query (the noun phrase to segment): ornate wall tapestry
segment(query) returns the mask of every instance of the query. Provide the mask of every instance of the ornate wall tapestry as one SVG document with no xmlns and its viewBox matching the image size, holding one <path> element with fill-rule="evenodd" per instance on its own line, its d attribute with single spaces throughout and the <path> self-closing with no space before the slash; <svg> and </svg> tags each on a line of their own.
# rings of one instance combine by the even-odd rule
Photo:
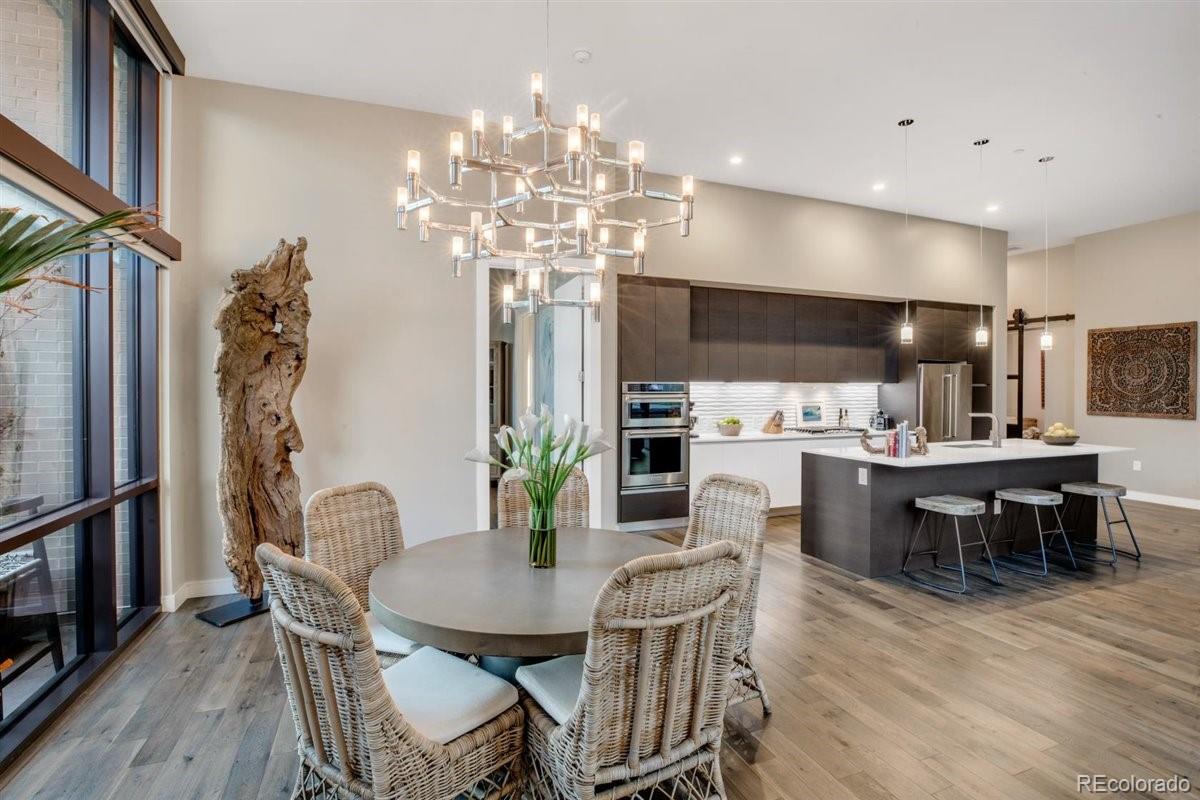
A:
<svg viewBox="0 0 1200 800">
<path fill-rule="evenodd" d="M 1089 415 L 1195 420 L 1197 416 L 1197 322 L 1088 330 L 1087 411 Z"/>
<path fill-rule="evenodd" d="M 213 321 L 221 337 L 215 360 L 221 429 L 218 499 L 224 530 L 223 555 L 238 590 L 253 601 L 261 597 L 264 583 L 253 554 L 259 543 L 269 542 L 296 556 L 303 552 L 303 530 L 299 480 L 291 464 L 291 454 L 302 450 L 304 444 L 292 412 L 292 398 L 304 374 L 307 361 L 309 305 L 305 284 L 312 279 L 305 262 L 306 239 L 301 236 L 295 245 L 281 240 L 271 253 L 252 267 L 235 271 Z"/>
</svg>

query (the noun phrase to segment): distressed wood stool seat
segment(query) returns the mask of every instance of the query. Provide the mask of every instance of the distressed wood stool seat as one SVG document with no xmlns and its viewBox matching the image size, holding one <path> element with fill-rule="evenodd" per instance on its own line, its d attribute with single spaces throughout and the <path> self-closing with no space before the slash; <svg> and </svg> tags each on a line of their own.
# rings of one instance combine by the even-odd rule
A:
<svg viewBox="0 0 1200 800">
<path fill-rule="evenodd" d="M 1117 484 L 1089 481 L 1063 483 L 1060 490 L 1068 496 L 1064 505 L 1063 518 L 1067 517 L 1067 510 L 1074 496 L 1098 498 L 1105 520 L 1109 541 L 1108 550 L 1111 554 L 1111 559 L 1104 559 L 1088 555 L 1080 554 L 1077 558 L 1116 566 L 1119 554 L 1140 561 L 1141 551 L 1121 498 L 1126 495 L 1126 487 Z M 1129 534 L 1134 550 L 1130 551 L 1118 549 L 1115 543 L 1113 524 L 1124 524 Z M 1117 520 L 1111 519 L 1106 503 L 1107 499 L 1114 499 L 1121 513 L 1121 518 Z M 1102 549 L 1097 543 L 1076 541 L 1073 546 L 1098 551 Z M 1080 521 L 1078 517 L 1083 514 L 1082 505 L 1076 520 L 1076 528 Z"/>
<path fill-rule="evenodd" d="M 910 545 L 902 572 L 915 582 L 940 591 L 964 593 L 968 590 L 967 573 L 963 551 L 963 546 L 983 545 L 983 553 L 990 565 L 992 576 L 989 580 L 996 585 L 1001 585 L 991 553 L 988 539 L 984 532 L 980 517 L 986 509 L 984 501 L 974 498 L 952 495 L 935 495 L 915 499 L 915 506 L 925 512 Z M 958 571 L 960 579 L 957 588 L 953 585 L 923 577 L 909 570 L 909 564 L 913 556 L 932 555 L 934 568 Z M 958 566 L 940 564 L 939 559 L 946 516 L 953 520 L 958 556 Z M 958 518 L 965 516 L 975 517 L 980 535 L 980 540 L 963 543 Z M 929 549 L 923 550 L 916 549 L 930 513 L 938 514 L 935 533 L 932 526 L 929 535 Z"/>
<path fill-rule="evenodd" d="M 996 490 L 995 497 L 1002 502 L 987 538 L 990 544 L 1015 542 L 1017 526 L 1022 506 L 1033 507 L 1038 533 L 1041 567 L 1040 572 L 1012 563 L 1021 559 L 1037 559 L 1034 555 L 1010 551 L 1007 557 L 996 559 L 999 565 L 1018 573 L 1040 577 L 1048 575 L 1047 534 L 1051 546 L 1058 535 L 1062 534 L 1072 569 L 1078 568 L 1071 545 L 1070 539 L 1063 527 L 1059 509 L 1063 502 L 1063 495 L 1059 492 L 1039 488 L 1020 487 Z M 995 536 L 1003 518 L 1006 504 L 1017 504 L 1018 508 L 1016 515 L 1011 515 L 1006 530 L 1010 535 L 1006 539 L 996 540 Z M 1042 506 L 1051 508 L 1056 524 L 1055 528 L 1043 529 L 1039 510 Z"/>
</svg>

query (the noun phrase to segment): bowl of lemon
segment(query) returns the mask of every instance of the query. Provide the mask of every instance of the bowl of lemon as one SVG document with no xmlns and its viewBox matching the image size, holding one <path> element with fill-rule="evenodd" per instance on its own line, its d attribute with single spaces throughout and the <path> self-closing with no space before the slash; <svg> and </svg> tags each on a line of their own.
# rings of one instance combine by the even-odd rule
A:
<svg viewBox="0 0 1200 800">
<path fill-rule="evenodd" d="M 1056 422 L 1044 432 L 1041 438 L 1047 445 L 1062 446 L 1069 446 L 1075 444 L 1080 438 L 1076 430 L 1068 427 L 1064 424 L 1060 422 Z"/>
</svg>

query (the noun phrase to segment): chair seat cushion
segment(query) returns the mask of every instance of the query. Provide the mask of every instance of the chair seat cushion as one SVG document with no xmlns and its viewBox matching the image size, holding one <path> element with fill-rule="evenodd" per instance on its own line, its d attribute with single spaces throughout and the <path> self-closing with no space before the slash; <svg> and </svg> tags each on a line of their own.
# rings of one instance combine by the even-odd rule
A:
<svg viewBox="0 0 1200 800">
<path fill-rule="evenodd" d="M 382 672 L 384 682 L 396 705 L 409 724 L 427 738 L 440 744 L 445 744 L 481 726 L 518 703 L 518 692 L 512 684 L 465 661 L 426 645 Z"/>
<path fill-rule="evenodd" d="M 984 514 L 985 504 L 982 500 L 955 495 L 937 495 L 918 498 L 914 501 L 917 508 L 950 515 L 963 516 Z"/>
<path fill-rule="evenodd" d="M 1050 506 L 1062 504 L 1062 493 L 1041 489 L 1021 487 L 996 490 L 996 498 L 1006 501 L 1031 505 Z"/>
<path fill-rule="evenodd" d="M 1081 481 L 1061 484 L 1061 491 L 1067 493 L 1099 497 L 1125 497 L 1127 488 L 1121 485 L 1088 481 Z"/>
<path fill-rule="evenodd" d="M 406 656 L 410 655 L 420 648 L 421 644 L 408 639 L 386 628 L 373 612 L 367 611 L 365 615 L 366 621 L 374 642 L 375 648 L 377 652 Z"/>
<path fill-rule="evenodd" d="M 517 681 L 540 706 L 560 725 L 569 719 L 575 707 L 582 683 L 584 655 L 571 655 L 517 668 L 515 676 Z"/>
</svg>

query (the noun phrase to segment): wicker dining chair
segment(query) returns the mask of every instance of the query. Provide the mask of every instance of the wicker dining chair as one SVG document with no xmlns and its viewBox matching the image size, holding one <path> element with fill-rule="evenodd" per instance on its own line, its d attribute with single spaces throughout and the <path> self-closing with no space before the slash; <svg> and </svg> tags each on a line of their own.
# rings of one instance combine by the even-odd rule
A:
<svg viewBox="0 0 1200 800">
<path fill-rule="evenodd" d="M 404 798 L 420 800 L 466 797 L 493 800 L 518 797 L 521 783 L 524 712 L 511 685 L 465 662 L 429 647 L 388 669 L 382 671 L 361 608 L 351 589 L 328 569 L 289 555 L 270 544 L 261 544 L 255 553 L 271 596 L 270 610 L 277 650 L 295 728 L 300 762 L 293 798 Z M 390 673 L 404 669 L 429 654 L 436 654 L 468 672 L 468 680 L 455 683 L 442 672 L 426 676 L 423 687 L 411 687 L 407 697 L 428 725 L 440 710 L 458 715 L 451 723 L 461 726 L 438 741 L 422 732 L 413 714 L 401 710 Z M 500 693 L 492 686 L 490 703 L 471 709 L 469 702 L 478 702 L 477 684 L 490 682 L 502 685 Z"/>
<path fill-rule="evenodd" d="M 770 496 L 767 486 L 760 481 L 716 472 L 701 481 L 692 504 L 689 523 L 684 541 L 684 548 L 700 547 L 721 540 L 733 541 L 740 547 L 747 566 L 749 586 L 739 614 L 733 671 L 730 688 L 729 706 L 756 698 L 760 700 L 764 714 L 771 714 L 771 708 L 764 681 L 752 658 L 752 653 L 767 515 L 770 505 Z"/>
<path fill-rule="evenodd" d="M 371 574 L 382 561 L 403 551 L 404 544 L 397 503 L 392 493 L 383 485 L 372 481 L 323 489 L 313 494 L 306 504 L 304 515 L 306 559 L 334 572 L 349 587 L 362 607 L 377 650 L 388 666 L 396 660 L 411 654 L 421 645 L 386 629 L 369 609 L 369 582 Z"/>
<path fill-rule="evenodd" d="M 588 527 L 589 518 L 589 491 L 588 482 L 583 470 L 576 466 L 564 483 L 555 503 L 555 524 L 560 527 Z M 501 476 L 497 490 L 497 528 L 527 528 L 529 524 L 529 497 L 521 481 L 512 478 L 510 469 Z"/>
<path fill-rule="evenodd" d="M 597 798 L 699 800 L 725 796 L 719 762 L 728 673 L 732 665 L 737 613 L 745 586 L 745 570 L 737 544 L 721 542 L 703 548 L 638 558 L 615 570 L 599 592 L 592 612 L 586 653 L 519 668 L 516 679 L 530 693 L 523 699 L 529 719 L 526 730 L 527 795 L 540 800 L 590 800 Z"/>
</svg>

